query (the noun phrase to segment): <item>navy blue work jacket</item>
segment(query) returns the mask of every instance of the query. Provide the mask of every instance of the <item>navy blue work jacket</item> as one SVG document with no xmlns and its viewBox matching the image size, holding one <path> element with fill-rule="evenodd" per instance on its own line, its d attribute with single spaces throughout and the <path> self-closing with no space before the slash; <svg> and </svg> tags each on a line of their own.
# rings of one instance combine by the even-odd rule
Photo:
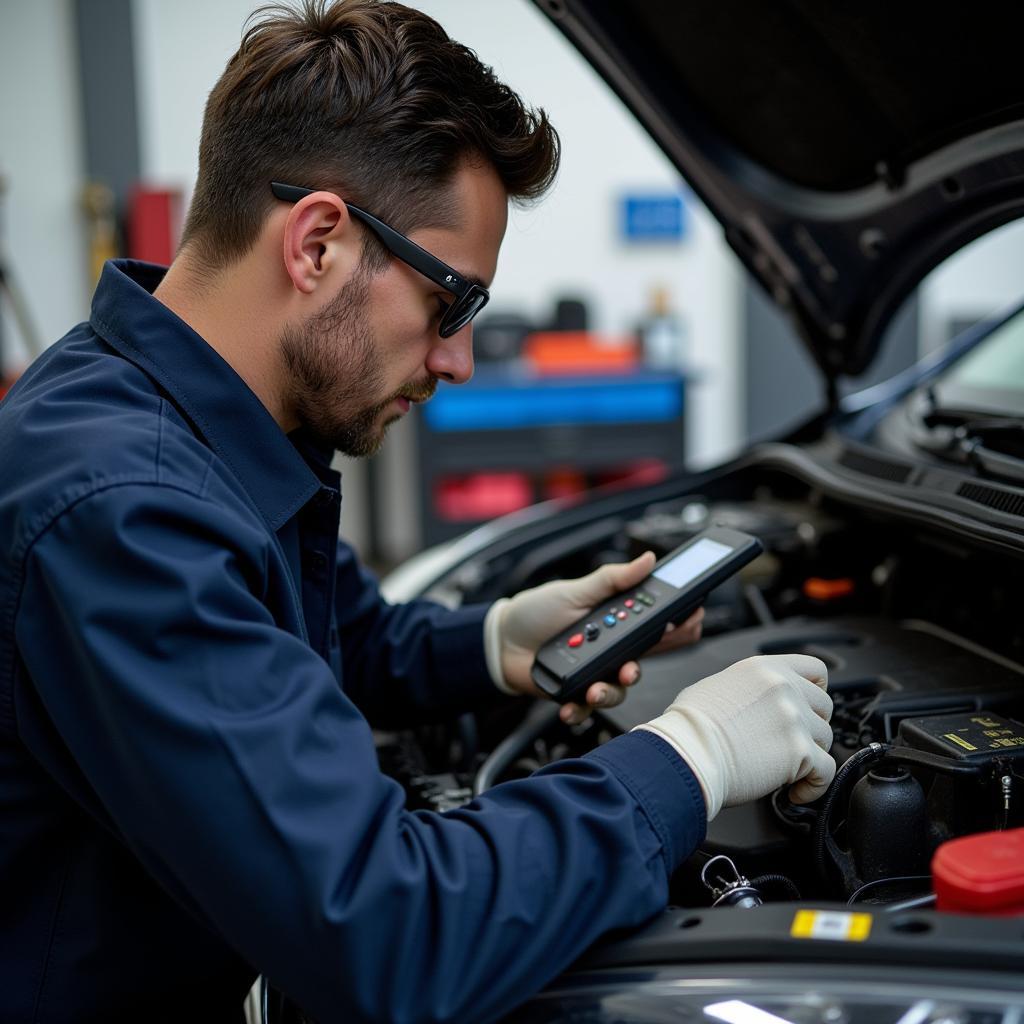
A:
<svg viewBox="0 0 1024 1024">
<path fill-rule="evenodd" d="M 259 971 L 320 1021 L 491 1020 L 537 990 L 608 929 L 639 924 L 664 905 L 668 876 L 703 836 L 704 808 L 698 785 L 679 757 L 653 734 L 629 734 L 444 814 L 405 811 L 401 787 L 378 771 L 370 726 L 398 726 L 471 709 L 498 698 L 487 676 L 482 645 L 482 606 L 452 612 L 426 602 L 390 606 L 344 544 L 338 544 L 339 480 L 321 453 L 284 434 L 256 397 L 211 347 L 151 295 L 163 270 L 129 261 L 105 266 L 89 320 L 37 359 L 0 406 L 0 1021 L 238 1021 L 243 995 Z"/>
</svg>

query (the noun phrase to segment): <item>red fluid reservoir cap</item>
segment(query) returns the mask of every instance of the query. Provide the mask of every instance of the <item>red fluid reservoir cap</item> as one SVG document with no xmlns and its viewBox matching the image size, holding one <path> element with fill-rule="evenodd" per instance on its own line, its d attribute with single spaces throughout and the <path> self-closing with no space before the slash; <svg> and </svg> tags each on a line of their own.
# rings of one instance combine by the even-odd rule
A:
<svg viewBox="0 0 1024 1024">
<path fill-rule="evenodd" d="M 977 834 L 948 841 L 939 847 L 931 861 L 938 910 L 1006 916 L 1024 913 L 1024 828 Z"/>
</svg>

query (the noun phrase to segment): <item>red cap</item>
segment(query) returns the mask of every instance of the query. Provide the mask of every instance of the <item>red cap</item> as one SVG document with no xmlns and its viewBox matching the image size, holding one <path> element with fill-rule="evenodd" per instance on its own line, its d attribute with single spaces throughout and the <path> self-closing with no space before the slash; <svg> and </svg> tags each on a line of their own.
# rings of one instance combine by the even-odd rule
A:
<svg viewBox="0 0 1024 1024">
<path fill-rule="evenodd" d="M 939 847 L 931 861 L 938 910 L 1001 915 L 1024 914 L 1024 827 L 1012 830 L 982 833 L 950 840 Z"/>
</svg>

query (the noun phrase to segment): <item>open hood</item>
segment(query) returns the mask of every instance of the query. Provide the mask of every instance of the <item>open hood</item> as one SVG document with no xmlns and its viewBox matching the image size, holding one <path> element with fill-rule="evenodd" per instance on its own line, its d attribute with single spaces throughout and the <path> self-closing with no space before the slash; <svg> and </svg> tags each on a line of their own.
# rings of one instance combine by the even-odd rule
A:
<svg viewBox="0 0 1024 1024">
<path fill-rule="evenodd" d="M 872 362 L 889 317 L 929 270 L 970 240 L 1024 213 L 1024 76 L 1021 72 L 1024 7 L 987 1 L 956 5 L 881 2 L 837 3 L 801 0 L 533 0 L 628 104 L 725 229 L 727 240 L 745 265 L 792 321 L 828 379 L 861 373 Z"/>
</svg>

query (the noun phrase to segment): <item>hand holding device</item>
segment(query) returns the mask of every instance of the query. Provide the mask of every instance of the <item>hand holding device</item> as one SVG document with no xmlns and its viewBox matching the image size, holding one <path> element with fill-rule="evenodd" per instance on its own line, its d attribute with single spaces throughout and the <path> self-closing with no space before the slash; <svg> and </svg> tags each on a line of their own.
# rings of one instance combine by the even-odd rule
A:
<svg viewBox="0 0 1024 1024">
<path fill-rule="evenodd" d="M 629 563 L 604 565 L 582 578 L 549 582 L 495 603 L 489 611 L 484 626 L 485 650 L 490 674 L 498 687 L 512 694 L 542 695 L 531 679 L 531 668 L 539 648 L 555 634 L 570 626 L 597 604 L 645 581 L 655 564 L 653 553 L 648 552 Z M 624 700 L 626 688 L 637 679 L 638 665 L 628 660 L 612 666 L 607 675 L 575 696 L 579 703 L 568 703 L 562 709 L 562 719 L 568 722 L 580 722 L 588 712 L 587 705 L 610 707 Z M 665 639 L 664 646 L 679 646 L 696 641 L 700 634 L 700 613 Z"/>
<path fill-rule="evenodd" d="M 828 670 L 823 662 L 807 654 L 757 656 L 741 661 L 684 689 L 663 715 L 638 728 L 654 732 L 670 743 L 690 766 L 704 790 L 709 822 L 723 806 L 738 805 L 765 795 L 791 782 L 790 799 L 795 803 L 808 803 L 823 793 L 835 774 L 836 764 L 827 752 L 833 740 L 829 722 L 833 704 L 826 691 Z"/>
<path fill-rule="evenodd" d="M 682 623 L 701 603 L 709 592 L 764 550 L 758 539 L 736 530 L 714 527 L 699 533 L 658 562 L 649 577 L 611 595 L 581 618 L 564 628 L 539 650 L 532 668 L 532 679 L 539 689 L 560 703 L 578 698 L 596 680 L 608 678 L 623 664 L 647 651 L 663 635 L 666 625 Z"/>
</svg>

